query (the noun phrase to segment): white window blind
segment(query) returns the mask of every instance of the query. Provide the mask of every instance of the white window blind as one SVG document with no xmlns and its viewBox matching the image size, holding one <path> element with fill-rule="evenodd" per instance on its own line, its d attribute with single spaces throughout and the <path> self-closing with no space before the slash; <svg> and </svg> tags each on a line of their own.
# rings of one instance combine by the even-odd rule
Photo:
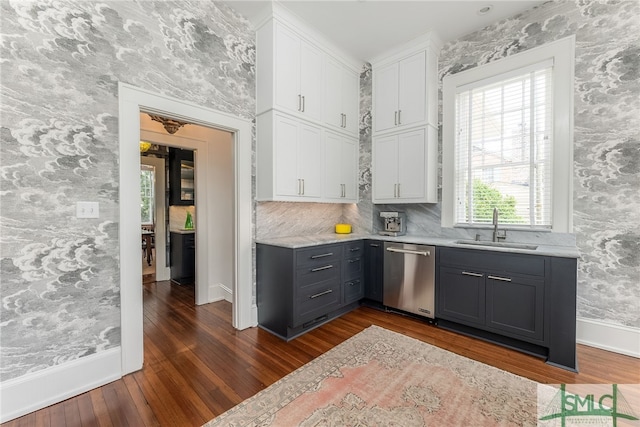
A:
<svg viewBox="0 0 640 427">
<path fill-rule="evenodd" d="M 500 223 L 531 228 L 552 228 L 551 202 L 552 198 L 552 162 L 553 112 L 552 81 L 553 61 L 549 60 L 530 66 L 458 87 L 455 100 L 455 216 L 457 225 L 483 225 L 492 223 L 493 208 L 497 208 L 500 214 Z"/>
</svg>

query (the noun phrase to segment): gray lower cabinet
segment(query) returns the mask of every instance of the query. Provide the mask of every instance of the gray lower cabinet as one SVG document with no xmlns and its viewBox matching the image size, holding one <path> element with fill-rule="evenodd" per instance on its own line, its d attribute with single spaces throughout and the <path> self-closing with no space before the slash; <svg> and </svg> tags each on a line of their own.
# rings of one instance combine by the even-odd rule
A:
<svg viewBox="0 0 640 427">
<path fill-rule="evenodd" d="M 364 240 L 365 259 L 364 272 L 365 290 L 364 297 L 368 300 L 381 305 L 383 302 L 383 281 L 384 249 L 382 241 L 374 240 Z"/>
<path fill-rule="evenodd" d="M 181 285 L 191 284 L 195 284 L 195 233 L 186 233 L 170 232 L 170 254 L 171 280 Z"/>
<path fill-rule="evenodd" d="M 576 260 L 537 255 L 519 254 L 442 247 L 437 249 L 438 265 L 436 283 L 436 315 L 441 326 L 484 338 L 547 358 L 548 363 L 573 370 L 577 368 L 575 351 L 576 281 L 577 266 Z"/>
<path fill-rule="evenodd" d="M 363 244 L 359 241 L 297 249 L 261 244 L 256 246 L 258 324 L 264 329 L 286 340 L 292 339 L 314 328 L 357 307 L 364 294 L 363 271 Z"/>
</svg>

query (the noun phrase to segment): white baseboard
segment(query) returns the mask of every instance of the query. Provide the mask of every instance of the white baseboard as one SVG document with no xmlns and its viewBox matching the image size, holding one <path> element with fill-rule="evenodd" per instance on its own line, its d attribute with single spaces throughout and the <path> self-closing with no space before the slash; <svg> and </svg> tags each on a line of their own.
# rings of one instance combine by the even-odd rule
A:
<svg viewBox="0 0 640 427">
<path fill-rule="evenodd" d="M 590 319 L 577 318 L 577 342 L 586 345 L 618 353 L 639 358 L 640 358 L 640 328 L 634 328 L 602 322 Z"/>
<path fill-rule="evenodd" d="M 121 347 L 100 352 L 96 354 L 84 357 L 56 366 L 22 376 L 12 380 L 4 381 L 0 384 L 0 422 L 5 422 L 51 405 L 114 381 L 122 377 L 121 358 Z"/>
<path fill-rule="evenodd" d="M 221 283 L 217 283 L 219 284 L 209 285 L 209 295 L 208 302 L 214 302 L 218 301 L 225 300 L 229 302 L 233 302 L 232 299 L 232 290 L 223 284 Z"/>
</svg>

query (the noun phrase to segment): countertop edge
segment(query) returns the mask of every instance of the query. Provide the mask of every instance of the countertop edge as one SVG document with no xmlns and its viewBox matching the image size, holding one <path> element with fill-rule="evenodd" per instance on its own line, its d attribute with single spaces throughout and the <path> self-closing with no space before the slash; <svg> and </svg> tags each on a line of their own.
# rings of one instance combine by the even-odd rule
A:
<svg viewBox="0 0 640 427">
<path fill-rule="evenodd" d="M 538 244 L 538 248 L 534 250 L 528 249 L 510 248 L 473 245 L 474 246 L 457 243 L 458 238 L 450 238 L 423 236 L 416 236 L 406 235 L 394 237 L 375 234 L 323 234 L 319 235 L 297 236 L 270 239 L 268 238 L 256 239 L 255 243 L 294 249 L 366 239 L 392 242 L 429 245 L 474 250 L 478 250 L 509 253 L 518 253 L 531 255 L 550 256 L 565 258 L 580 258 L 580 254 L 577 247 L 573 246 L 559 246 Z"/>
</svg>

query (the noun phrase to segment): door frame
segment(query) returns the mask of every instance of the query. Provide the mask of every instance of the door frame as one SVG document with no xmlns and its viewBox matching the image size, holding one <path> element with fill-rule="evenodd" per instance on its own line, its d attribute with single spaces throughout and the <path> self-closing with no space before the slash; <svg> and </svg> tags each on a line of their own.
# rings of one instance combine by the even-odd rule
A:
<svg viewBox="0 0 640 427">
<path fill-rule="evenodd" d="M 234 155 L 234 247 L 232 323 L 236 329 L 243 329 L 257 325 L 257 309 L 253 303 L 252 208 L 251 172 L 252 152 L 251 146 L 253 125 L 249 120 L 156 93 L 118 82 L 119 112 L 119 191 L 120 201 L 119 224 L 121 323 L 121 358 L 123 375 L 141 369 L 144 361 L 143 348 L 142 268 L 139 258 L 140 234 L 139 196 L 140 192 L 139 176 L 140 162 L 139 148 L 140 132 L 140 112 L 149 112 L 233 133 Z M 197 248 L 196 253 L 202 256 L 197 262 L 206 265 L 206 248 Z"/>
</svg>

